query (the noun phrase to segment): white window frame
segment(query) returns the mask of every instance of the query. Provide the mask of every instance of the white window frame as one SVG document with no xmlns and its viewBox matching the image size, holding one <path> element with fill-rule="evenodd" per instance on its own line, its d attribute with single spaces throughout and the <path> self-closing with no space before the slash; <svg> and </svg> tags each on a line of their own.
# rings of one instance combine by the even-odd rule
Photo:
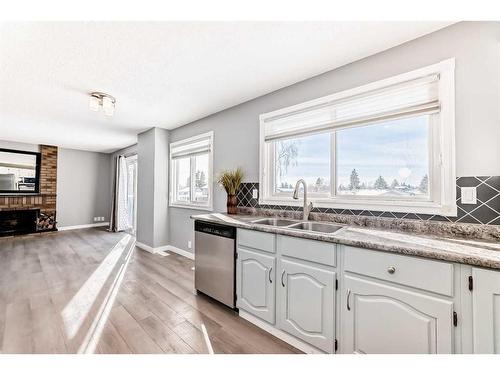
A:
<svg viewBox="0 0 500 375">
<path fill-rule="evenodd" d="M 316 207 L 362 210 L 404 212 L 438 215 L 457 216 L 456 193 L 455 147 L 455 86 L 454 81 L 455 59 L 451 58 L 436 64 L 320 98 L 296 105 L 260 115 L 260 140 L 259 181 L 260 185 L 259 204 L 270 205 L 301 206 L 303 202 L 295 200 L 290 196 L 273 194 L 274 182 L 274 142 L 265 143 L 264 123 L 266 119 L 282 116 L 299 111 L 305 111 L 309 108 L 315 108 L 330 102 L 350 97 L 433 74 L 439 74 L 439 94 L 440 110 L 438 114 L 430 115 L 429 132 L 429 171 L 430 193 L 431 199 L 403 199 L 399 198 L 351 196 L 347 197 L 336 194 L 335 145 L 335 130 L 331 134 L 331 192 L 328 197 L 309 194 Z"/>
<path fill-rule="evenodd" d="M 170 184 L 169 195 L 169 206 L 174 207 L 191 209 L 209 211 L 213 211 L 213 144 L 214 132 L 212 131 L 171 143 L 170 146 L 169 158 L 170 162 L 169 175 Z M 209 139 L 209 149 L 208 153 L 209 167 L 207 178 L 208 194 L 208 201 L 202 203 L 196 202 L 192 200 L 194 188 L 195 158 L 200 154 L 195 153 L 191 155 L 185 155 L 190 158 L 190 169 L 191 195 L 190 193 L 191 202 L 175 201 L 178 173 L 175 161 L 172 156 L 172 152 L 175 147 L 181 146 L 185 146 L 189 147 L 190 144 L 194 144 L 203 139 Z"/>
</svg>

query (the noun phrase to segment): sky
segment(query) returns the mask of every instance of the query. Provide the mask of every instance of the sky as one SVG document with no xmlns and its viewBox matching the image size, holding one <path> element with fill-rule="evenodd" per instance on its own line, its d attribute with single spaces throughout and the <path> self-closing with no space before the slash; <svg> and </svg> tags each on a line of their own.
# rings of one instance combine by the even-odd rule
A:
<svg viewBox="0 0 500 375">
<path fill-rule="evenodd" d="M 428 173 L 428 115 L 414 118 L 398 120 L 366 126 L 345 129 L 337 131 L 337 165 L 338 183 L 348 186 L 351 172 L 355 168 L 358 172 L 361 182 L 372 184 L 381 174 L 390 185 L 393 179 L 413 185 L 418 185 L 424 175 Z M 297 165 L 288 167 L 287 175 L 281 180 L 293 184 L 300 178 L 305 178 L 307 182 L 314 183 L 319 176 L 329 181 L 330 159 L 330 134 L 323 133 L 300 138 L 298 143 L 299 153 Z"/>
</svg>

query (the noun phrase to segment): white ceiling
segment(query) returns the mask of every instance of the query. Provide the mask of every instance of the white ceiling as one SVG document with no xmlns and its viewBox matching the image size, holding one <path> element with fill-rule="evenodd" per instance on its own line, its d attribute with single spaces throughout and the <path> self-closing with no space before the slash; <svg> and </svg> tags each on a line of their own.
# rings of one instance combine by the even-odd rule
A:
<svg viewBox="0 0 500 375">
<path fill-rule="evenodd" d="M 32 143 L 52 144 L 64 147 L 96 151 L 109 152 L 133 144 L 139 132 L 155 126 L 171 129 L 286 86 L 395 46 L 447 26 L 452 22 L 211 22 L 91 22 L 37 23 L 0 23 L 0 139 Z M 115 117 L 109 118 L 89 110 L 87 92 L 103 91 L 117 98 Z"/>
</svg>

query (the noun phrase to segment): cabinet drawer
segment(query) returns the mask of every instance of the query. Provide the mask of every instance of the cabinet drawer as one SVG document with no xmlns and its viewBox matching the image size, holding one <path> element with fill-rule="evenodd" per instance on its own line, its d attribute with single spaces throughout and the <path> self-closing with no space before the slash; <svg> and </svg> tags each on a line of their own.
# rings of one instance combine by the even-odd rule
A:
<svg viewBox="0 0 500 375">
<path fill-rule="evenodd" d="M 237 234 L 237 241 L 238 245 L 239 245 L 272 253 L 276 253 L 275 246 L 275 235 L 270 233 L 266 233 L 257 231 L 242 229 L 238 229 Z"/>
<path fill-rule="evenodd" d="M 345 271 L 349 271 L 368 276 L 401 284 L 449 296 L 453 296 L 453 265 L 449 263 L 423 259 L 408 256 L 385 253 L 371 250 L 345 246 L 345 263 L 344 267 Z"/>
<path fill-rule="evenodd" d="M 281 254 L 287 256 L 300 259 L 336 267 L 336 245 L 332 243 L 318 241 L 314 240 L 304 239 L 287 236 L 277 235 L 277 246 Z"/>
</svg>

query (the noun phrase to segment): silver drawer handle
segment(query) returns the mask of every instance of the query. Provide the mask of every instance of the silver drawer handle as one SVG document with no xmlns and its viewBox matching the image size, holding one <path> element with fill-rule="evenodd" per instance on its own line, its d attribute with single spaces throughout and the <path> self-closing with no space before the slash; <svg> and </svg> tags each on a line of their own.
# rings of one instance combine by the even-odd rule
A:
<svg viewBox="0 0 500 375">
<path fill-rule="evenodd" d="M 284 269 L 281 275 L 281 283 L 283 287 L 285 287 L 284 280 L 285 271 Z"/>
<path fill-rule="evenodd" d="M 393 266 L 389 266 L 391 267 L 388 267 L 387 272 L 390 274 L 394 274 L 396 270 L 397 269 Z"/>
<path fill-rule="evenodd" d="M 269 271 L 269 282 L 272 283 L 271 274 L 272 270 L 273 270 L 272 266 Z"/>
<path fill-rule="evenodd" d="M 352 290 L 348 289 L 347 296 L 347 310 L 349 311 L 351 310 L 350 305 L 350 297 L 351 291 Z"/>
</svg>

